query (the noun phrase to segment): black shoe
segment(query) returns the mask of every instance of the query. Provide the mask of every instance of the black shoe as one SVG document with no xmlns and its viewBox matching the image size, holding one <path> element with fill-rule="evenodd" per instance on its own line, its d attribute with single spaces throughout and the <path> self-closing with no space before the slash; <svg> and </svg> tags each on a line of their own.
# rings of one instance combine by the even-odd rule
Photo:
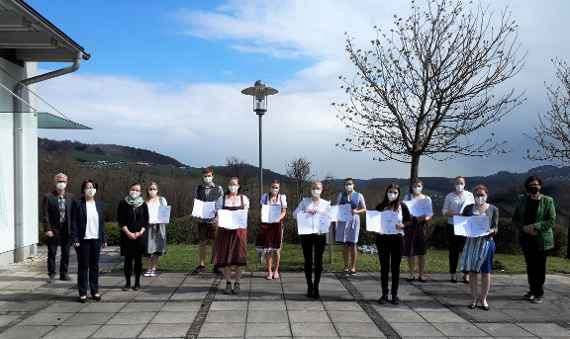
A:
<svg viewBox="0 0 570 339">
<path fill-rule="evenodd" d="M 132 284 L 128 283 L 122 288 L 123 291 L 127 291 L 131 289 L 131 285 Z"/>
<path fill-rule="evenodd" d="M 386 304 L 388 301 L 388 296 L 386 295 L 382 295 L 378 301 L 381 304 Z"/>
<path fill-rule="evenodd" d="M 470 283 L 468 279 L 464 278 L 463 278 L 462 282 L 465 284 L 469 284 Z"/>
<path fill-rule="evenodd" d="M 232 294 L 235 294 L 236 295 L 240 293 L 240 284 L 239 282 L 235 282 L 232 290 Z"/>
<path fill-rule="evenodd" d="M 487 305 L 480 305 L 479 308 L 483 310 L 488 311 L 490 310 L 490 307 Z"/>
<path fill-rule="evenodd" d="M 453 283 L 457 283 L 458 282 L 457 279 L 453 278 L 449 280 L 451 281 L 449 282 Z"/>
<path fill-rule="evenodd" d="M 80 302 L 82 303 L 86 303 L 87 301 L 87 297 L 85 294 L 84 296 L 80 296 L 79 299 Z"/>
<path fill-rule="evenodd" d="M 313 291 L 313 298 L 315 299 L 319 299 L 320 297 L 319 289 L 318 288 L 314 288 Z"/>
<path fill-rule="evenodd" d="M 69 275 L 67 274 L 61 274 L 60 276 L 60 280 L 65 281 L 71 281 L 71 279 Z"/>
<path fill-rule="evenodd" d="M 226 282 L 226 286 L 223 293 L 226 294 L 231 294 L 232 292 L 232 288 L 231 283 L 232 282 L 228 281 Z"/>
<path fill-rule="evenodd" d="M 542 304 L 544 302 L 543 297 L 539 297 L 537 296 L 535 297 L 531 300 L 530 301 L 531 303 L 536 304 Z"/>
<path fill-rule="evenodd" d="M 192 274 L 195 274 L 202 273 L 206 271 L 206 267 L 202 265 L 200 265 L 196 267 L 192 272 Z"/>
<path fill-rule="evenodd" d="M 92 295 L 92 299 L 98 302 L 102 300 L 100 299 L 102 299 L 100 294 L 98 293 L 96 293 Z"/>
<path fill-rule="evenodd" d="M 398 296 L 397 295 L 393 295 L 391 299 L 391 303 L 394 305 L 398 305 L 400 304 L 400 300 Z"/>
<path fill-rule="evenodd" d="M 534 299 L 535 299 L 535 295 L 533 293 L 529 292 L 528 292 L 522 297 L 526 300 L 531 301 Z"/>
<path fill-rule="evenodd" d="M 141 287 L 140 283 L 135 283 L 135 284 L 132 288 L 133 291 L 139 291 L 137 290 L 141 289 Z"/>
</svg>

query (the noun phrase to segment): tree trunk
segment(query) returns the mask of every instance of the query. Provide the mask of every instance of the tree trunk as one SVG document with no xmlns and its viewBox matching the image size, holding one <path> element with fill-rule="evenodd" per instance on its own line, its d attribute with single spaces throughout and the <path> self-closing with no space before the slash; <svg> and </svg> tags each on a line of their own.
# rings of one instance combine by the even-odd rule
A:
<svg viewBox="0 0 570 339">
<path fill-rule="evenodd" d="M 409 188 L 409 192 L 412 193 L 412 189 L 414 182 L 418 179 L 419 169 L 420 158 L 420 154 L 414 154 L 412 155 L 411 164 L 410 175 Z"/>
</svg>

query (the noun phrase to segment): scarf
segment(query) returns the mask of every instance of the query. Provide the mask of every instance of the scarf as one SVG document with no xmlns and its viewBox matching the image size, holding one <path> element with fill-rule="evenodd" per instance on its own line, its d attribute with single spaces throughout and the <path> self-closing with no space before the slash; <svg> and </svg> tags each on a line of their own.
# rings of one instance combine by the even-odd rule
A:
<svg viewBox="0 0 570 339">
<path fill-rule="evenodd" d="M 138 198 L 133 198 L 129 195 L 127 195 L 124 199 L 127 203 L 128 204 L 134 208 L 137 208 L 141 206 L 144 202 L 144 200 L 142 196 L 136 197 Z"/>
</svg>

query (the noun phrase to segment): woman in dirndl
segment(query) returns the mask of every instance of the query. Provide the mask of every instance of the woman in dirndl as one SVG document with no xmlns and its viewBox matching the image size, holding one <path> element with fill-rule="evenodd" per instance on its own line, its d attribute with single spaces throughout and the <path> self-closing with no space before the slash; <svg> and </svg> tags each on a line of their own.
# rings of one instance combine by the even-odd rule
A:
<svg viewBox="0 0 570 339">
<path fill-rule="evenodd" d="M 146 277 L 154 277 L 158 276 L 157 266 L 159 257 L 166 253 L 166 224 L 150 223 L 152 221 L 158 219 L 158 212 L 160 207 L 165 207 L 168 205 L 166 199 L 158 194 L 158 184 L 155 182 L 151 182 L 147 189 L 147 198 L 146 203 L 149 213 L 149 226 L 143 237 L 146 247 L 146 252 L 145 254 L 148 258 L 147 271 L 142 275 Z"/>
<path fill-rule="evenodd" d="M 351 204 L 352 218 L 349 222 L 341 221 L 336 222 L 335 233 L 336 242 L 344 246 L 343 254 L 344 258 L 344 274 L 356 275 L 357 246 L 360 230 L 360 214 L 366 213 L 366 206 L 364 196 L 360 193 L 355 191 L 354 186 L 354 180 L 348 177 L 345 181 L 345 191 L 338 194 L 337 201 L 337 205 Z"/>
<path fill-rule="evenodd" d="M 218 233 L 214 243 L 212 261 L 213 265 L 222 269 L 224 278 L 226 282 L 224 293 L 229 294 L 238 294 L 240 291 L 240 281 L 241 275 L 240 266 L 245 266 L 247 263 L 247 228 L 227 229 L 220 226 L 218 229 Z M 250 205 L 249 199 L 244 195 L 239 192 L 239 179 L 233 176 L 228 183 L 228 189 L 222 197 L 217 201 L 216 207 L 218 210 L 222 209 L 235 211 L 236 210 L 248 210 Z M 234 282 L 232 287 L 232 279 Z"/>
<path fill-rule="evenodd" d="M 472 297 L 472 302 L 468 307 L 474 309 L 478 307 L 487 311 L 490 309 L 487 302 L 487 298 L 491 284 L 491 274 L 493 266 L 493 258 L 496 248 L 493 236 L 497 234 L 498 228 L 499 212 L 496 206 L 487 203 L 488 195 L 488 188 L 482 185 L 478 185 L 473 191 L 475 196 L 475 203 L 466 207 L 461 215 L 466 216 L 480 216 L 487 215 L 490 219 L 490 231 L 488 235 L 477 237 L 467 237 L 461 259 L 461 270 L 465 273 L 469 273 L 470 277 L 470 285 Z M 478 289 L 478 276 L 481 275 L 481 289 L 479 293 Z"/>
<path fill-rule="evenodd" d="M 278 222 L 270 223 L 264 223 L 262 222 L 256 238 L 256 250 L 265 256 L 267 272 L 265 277 L 267 280 L 278 279 L 280 278 L 279 273 L 280 253 L 282 245 L 283 233 L 283 224 L 286 214 L 287 204 L 286 195 L 280 193 L 280 182 L 277 180 L 273 180 L 271 184 L 271 189 L 270 193 L 265 193 L 261 198 L 261 205 L 268 205 L 280 207 L 281 213 Z M 274 262 L 274 269 L 272 268 Z"/>
</svg>

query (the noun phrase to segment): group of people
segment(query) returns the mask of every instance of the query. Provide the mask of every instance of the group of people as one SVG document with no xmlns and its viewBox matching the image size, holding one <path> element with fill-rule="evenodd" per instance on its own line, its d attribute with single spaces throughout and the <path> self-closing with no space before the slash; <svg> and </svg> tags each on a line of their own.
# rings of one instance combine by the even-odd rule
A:
<svg viewBox="0 0 570 339">
<path fill-rule="evenodd" d="M 498 232 L 499 212 L 497 207 L 489 203 L 489 188 L 479 184 L 470 192 L 466 190 L 466 178 L 456 177 L 454 190 L 445 197 L 442 214 L 448 217 L 447 236 L 448 240 L 450 282 L 458 283 L 457 268 L 459 264 L 463 283 L 470 284 L 472 300 L 468 308 L 490 310 L 487 299 L 491 284 L 491 275 L 496 247 L 494 239 Z M 55 274 L 55 254 L 59 243 L 62 249 L 60 272 L 61 279 L 68 280 L 67 265 L 70 243 L 76 249 L 79 263 L 78 282 L 80 300 L 85 302 L 88 284 L 94 300 L 101 300 L 98 290 L 98 262 L 100 248 L 106 245 L 103 208 L 94 197 L 98 185 L 90 180 L 83 182 L 81 198 L 76 200 L 65 191 L 68 177 L 59 173 L 55 178 L 56 189 L 44 198 L 48 243 L 48 270 L 51 281 Z M 407 257 L 411 281 L 425 282 L 426 227 L 433 216 L 432 201 L 423 191 L 424 185 L 421 180 L 415 180 L 409 194 L 403 195 L 398 184 L 389 184 L 375 210 L 396 212 L 397 217 L 395 234 L 376 234 L 376 244 L 380 263 L 381 289 L 380 303 L 401 303 L 398 296 L 401 257 Z M 165 224 L 152 224 L 159 206 L 167 206 L 166 200 L 158 194 L 158 186 L 155 182 L 147 186 L 146 199 L 141 195 L 141 185 L 136 183 L 130 186 L 129 194 L 118 204 L 118 222 L 121 229 L 121 253 L 124 257 L 125 289 L 130 289 L 133 266 L 135 279 L 133 289 L 139 289 L 143 255 L 149 255 L 149 269 L 144 275 L 156 275 L 157 257 L 165 253 Z M 541 193 L 542 183 L 540 178 L 533 176 L 525 181 L 526 194 L 520 197 L 512 219 L 520 231 L 520 242 L 526 262 L 529 292 L 523 297 L 533 303 L 543 303 L 547 253 L 554 247 L 553 227 L 557 218 L 553 199 Z M 247 265 L 247 227 L 219 227 L 217 213 L 210 218 L 198 220 L 199 249 L 198 264 L 193 273 L 198 274 L 206 271 L 207 246 L 212 243 L 211 261 L 216 272 L 221 272 L 226 282 L 223 293 L 238 294 L 240 289 L 241 266 Z M 278 279 L 285 218 L 287 214 L 287 198 L 280 190 L 280 181 L 274 180 L 268 193 L 263 194 L 260 204 L 274 206 L 282 212 L 273 222 L 262 222 L 256 237 L 256 250 L 266 257 L 266 280 Z M 355 190 L 355 181 L 349 177 L 336 200 L 337 205 L 351 204 L 352 218 L 334 223 L 335 241 L 344 245 L 344 274 L 356 275 L 357 250 L 361 217 L 367 210 L 364 196 Z M 239 178 L 230 178 L 226 189 L 214 183 L 214 172 L 210 169 L 204 169 L 202 175 L 203 182 L 196 188 L 195 199 L 215 204 L 215 210 L 249 210 L 250 200 L 240 191 Z M 319 285 L 323 268 L 323 255 L 327 240 L 325 229 L 317 228 L 313 233 L 300 235 L 307 286 L 307 298 L 320 298 Z M 327 214 L 331 203 L 322 199 L 323 185 L 319 180 L 311 183 L 311 196 L 302 198 L 293 215 L 296 219 L 300 213 Z M 454 216 L 488 216 L 490 229 L 484 235 L 473 237 L 458 236 L 454 230 Z M 425 206 L 421 213 L 409 207 L 420 202 Z"/>
<path fill-rule="evenodd" d="M 81 186 L 81 195 L 77 200 L 72 194 L 67 192 L 68 177 L 61 172 L 54 177 L 55 189 L 44 196 L 43 203 L 43 215 L 48 254 L 48 274 L 50 283 L 54 281 L 56 273 L 56 256 L 58 247 L 61 247 L 60 271 L 60 280 L 71 280 L 68 274 L 69 250 L 71 246 L 75 248 L 78 265 L 77 282 L 80 302 L 86 302 L 88 290 L 95 301 L 100 301 L 99 284 L 99 260 L 101 248 L 106 247 L 107 239 L 105 223 L 104 206 L 96 197 L 98 186 L 93 180 L 84 180 Z M 121 254 L 124 258 L 125 290 L 139 290 L 142 272 L 142 256 L 148 256 L 148 271 L 143 274 L 147 276 L 158 276 L 157 267 L 158 257 L 166 253 L 166 225 L 150 222 L 157 219 L 158 207 L 167 205 L 166 199 L 158 194 L 158 185 L 152 181 L 147 188 L 145 199 L 141 193 L 142 185 L 138 183 L 131 184 L 129 192 L 118 204 L 118 224 L 121 231 L 120 245 Z M 131 279 L 134 268 L 134 285 L 131 285 Z"/>
</svg>

